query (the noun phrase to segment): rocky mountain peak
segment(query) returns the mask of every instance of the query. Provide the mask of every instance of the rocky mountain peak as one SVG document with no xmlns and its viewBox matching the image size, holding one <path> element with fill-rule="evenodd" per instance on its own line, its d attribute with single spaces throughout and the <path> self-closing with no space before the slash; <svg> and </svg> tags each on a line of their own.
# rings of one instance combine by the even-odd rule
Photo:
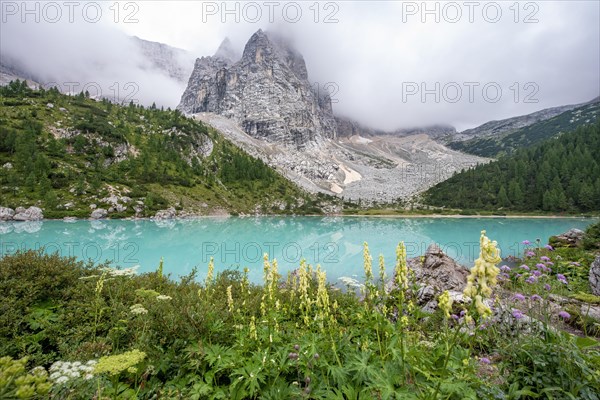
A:
<svg viewBox="0 0 600 400">
<path fill-rule="evenodd" d="M 213 57 L 204 57 L 197 60 L 186 90 L 177 109 L 190 114 L 208 112 L 219 114 L 236 121 L 248 135 L 265 140 L 299 148 L 314 146 L 326 138 L 335 138 L 337 130 L 329 96 L 317 94 L 308 79 L 308 74 L 304 58 L 293 46 L 290 40 L 276 34 L 267 33 L 259 29 L 246 43 L 242 57 L 236 63 L 231 55 L 231 44 L 226 39 Z"/>
<path fill-rule="evenodd" d="M 243 60 L 248 63 L 252 63 L 266 66 L 270 66 L 275 63 L 282 63 L 294 72 L 299 79 L 308 80 L 308 74 L 305 62 L 303 57 L 295 48 L 290 40 L 282 35 L 271 32 L 265 32 L 260 29 L 249 39 L 244 49 Z"/>
<path fill-rule="evenodd" d="M 222 59 L 226 61 L 230 64 L 232 64 L 240 59 L 239 54 L 235 50 L 229 38 L 226 37 L 222 42 L 219 47 L 215 53 L 213 57 Z"/>
</svg>

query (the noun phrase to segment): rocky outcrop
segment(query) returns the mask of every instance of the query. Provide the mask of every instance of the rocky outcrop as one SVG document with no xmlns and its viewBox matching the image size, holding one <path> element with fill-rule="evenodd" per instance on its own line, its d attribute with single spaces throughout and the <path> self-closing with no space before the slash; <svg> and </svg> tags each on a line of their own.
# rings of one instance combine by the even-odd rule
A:
<svg viewBox="0 0 600 400">
<path fill-rule="evenodd" d="M 554 236 L 549 237 L 549 244 L 554 247 L 576 247 L 580 244 L 583 239 L 585 232 L 581 230 L 573 228 L 566 232 L 560 235 Z"/>
<path fill-rule="evenodd" d="M 449 291 L 452 299 L 456 302 L 464 302 L 462 292 L 466 284 L 469 270 L 444 253 L 437 244 L 431 244 L 423 256 L 408 259 L 407 264 L 408 268 L 414 271 L 414 279 L 419 287 L 418 292 L 418 297 L 419 303 L 425 311 L 433 311 L 437 305 L 437 297 L 444 291 Z M 393 284 L 388 285 L 389 290 L 393 289 Z"/>
<path fill-rule="evenodd" d="M 108 211 L 105 209 L 101 208 L 97 208 L 93 210 L 90 216 L 90 218 L 95 220 L 100 219 L 106 218 L 108 215 Z"/>
<path fill-rule="evenodd" d="M 15 213 L 15 212 L 13 209 L 5 207 L 0 207 L 0 221 L 7 221 L 12 220 Z"/>
<path fill-rule="evenodd" d="M 589 274 L 589 280 L 592 293 L 597 296 L 600 296 L 600 256 L 597 256 L 593 262 L 590 267 Z"/>
<path fill-rule="evenodd" d="M 154 217 L 155 220 L 163 220 L 174 219 L 176 216 L 176 212 L 175 208 L 171 207 L 165 210 L 161 210 L 156 213 Z"/>
<path fill-rule="evenodd" d="M 19 207 L 16 209 L 12 219 L 16 221 L 39 221 L 44 218 L 42 210 L 40 208 L 32 206 L 26 209 Z"/>
<path fill-rule="evenodd" d="M 303 57 L 284 39 L 258 30 L 247 43 L 241 58 L 235 62 L 235 53 L 228 42 L 224 42 L 214 56 L 201 58 L 197 60 L 186 90 L 178 107 L 181 111 L 191 114 L 206 112 L 222 115 L 235 121 L 250 136 L 296 148 L 310 147 L 326 138 L 335 138 L 337 130 L 336 123 L 333 117 L 329 95 L 315 90 L 309 81 L 307 70 Z"/>
</svg>

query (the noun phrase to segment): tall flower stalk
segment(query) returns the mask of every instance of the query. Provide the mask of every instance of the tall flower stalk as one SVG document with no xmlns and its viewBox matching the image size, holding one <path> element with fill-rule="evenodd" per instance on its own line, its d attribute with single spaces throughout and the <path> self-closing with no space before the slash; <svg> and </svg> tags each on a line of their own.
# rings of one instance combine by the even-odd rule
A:
<svg viewBox="0 0 600 400">
<path fill-rule="evenodd" d="M 480 253 L 467 279 L 467 284 L 464 290 L 464 295 L 473 299 L 474 308 L 481 317 L 485 319 L 491 316 L 492 312 L 489 306 L 484 303 L 484 298 L 490 298 L 492 293 L 492 287 L 497 284 L 497 277 L 500 271 L 495 265 L 501 261 L 500 252 L 496 241 L 491 241 L 486 235 L 486 231 L 482 230 L 480 238 Z"/>
</svg>

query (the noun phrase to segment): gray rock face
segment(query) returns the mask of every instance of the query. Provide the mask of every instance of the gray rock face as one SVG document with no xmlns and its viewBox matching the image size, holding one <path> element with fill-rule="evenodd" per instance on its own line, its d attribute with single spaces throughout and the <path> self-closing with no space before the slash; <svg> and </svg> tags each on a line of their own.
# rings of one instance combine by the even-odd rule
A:
<svg viewBox="0 0 600 400">
<path fill-rule="evenodd" d="M 176 216 L 176 212 L 175 208 L 171 207 L 165 210 L 161 210 L 156 213 L 154 217 L 155 220 L 161 220 L 174 219 Z"/>
<path fill-rule="evenodd" d="M 43 213 L 41 209 L 37 207 L 32 206 L 25 210 L 21 207 L 17 208 L 17 212 L 13 215 L 13 220 L 18 221 L 38 221 L 43 219 Z"/>
<path fill-rule="evenodd" d="M 102 219 L 107 217 L 108 213 L 109 212 L 105 209 L 101 208 L 98 208 L 93 210 L 90 216 L 91 219 Z"/>
<path fill-rule="evenodd" d="M 466 284 L 469 269 L 459 264 L 443 252 L 437 244 L 432 244 L 428 248 L 423 257 L 418 257 L 407 259 L 407 265 L 414 273 L 416 282 L 419 286 L 418 295 L 419 304 L 424 307 L 423 310 L 434 310 L 437 305 L 437 298 L 443 291 L 448 290 L 453 300 L 457 302 L 464 302 L 462 292 Z M 393 287 L 387 287 L 391 290 Z"/>
<path fill-rule="evenodd" d="M 0 207 L 0 221 L 7 221 L 12 220 L 15 213 L 15 212 L 13 209 L 5 207 Z"/>
<path fill-rule="evenodd" d="M 592 293 L 597 296 L 600 296 L 600 255 L 594 261 L 590 267 L 589 274 L 589 280 L 591 288 Z"/>
<path fill-rule="evenodd" d="M 550 237 L 549 242 L 554 247 L 574 247 L 578 246 L 583 239 L 585 232 L 581 230 L 573 228 L 566 232 L 560 235 Z"/>
<path fill-rule="evenodd" d="M 469 270 L 444 253 L 437 244 L 433 244 L 428 247 L 423 259 L 422 265 L 415 269 L 416 279 L 423 283 L 434 287 L 439 292 L 446 290 L 459 292 L 463 290 L 466 284 L 467 278 L 469 274 Z M 411 259 L 413 266 L 416 259 Z"/>
<path fill-rule="evenodd" d="M 298 148 L 310 147 L 326 138 L 336 138 L 337 128 L 332 112 L 329 94 L 320 94 L 311 86 L 303 57 L 285 40 L 259 30 L 247 42 L 241 59 L 235 61 L 235 53 L 230 47 L 228 41 L 224 42 L 213 57 L 204 57 L 197 60 L 186 90 L 177 109 L 190 114 L 209 112 L 221 115 L 233 120 L 248 134 L 253 137 Z"/>
</svg>

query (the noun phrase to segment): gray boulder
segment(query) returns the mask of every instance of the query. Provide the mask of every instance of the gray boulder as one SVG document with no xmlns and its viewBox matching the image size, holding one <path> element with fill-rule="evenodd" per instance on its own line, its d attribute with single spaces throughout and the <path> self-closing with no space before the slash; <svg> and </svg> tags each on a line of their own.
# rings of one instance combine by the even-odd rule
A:
<svg viewBox="0 0 600 400">
<path fill-rule="evenodd" d="M 108 213 L 109 212 L 105 209 L 101 208 L 98 208 L 93 210 L 90 217 L 92 218 L 90 219 L 102 219 L 107 217 Z"/>
<path fill-rule="evenodd" d="M 7 221 L 12 220 L 15 213 L 15 212 L 13 209 L 5 207 L 0 207 L 0 221 Z"/>
<path fill-rule="evenodd" d="M 33 206 L 26 209 L 21 207 L 17 208 L 16 212 L 12 218 L 16 221 L 38 221 L 43 219 L 43 213 L 41 209 L 37 207 Z"/>
<path fill-rule="evenodd" d="M 549 244 L 555 247 L 577 247 L 581 242 L 585 234 L 584 231 L 577 229 L 573 228 L 563 234 L 550 237 Z"/>
<path fill-rule="evenodd" d="M 589 274 L 589 280 L 591 288 L 592 293 L 597 296 L 600 296 L 600 256 L 597 256 L 593 262 L 590 267 Z"/>
<path fill-rule="evenodd" d="M 469 274 L 469 270 L 444 253 L 437 244 L 432 244 L 428 248 L 424 256 L 420 257 L 411 258 L 407 260 L 407 265 L 410 270 L 414 271 L 415 280 L 419 286 L 418 295 L 419 305 L 425 305 L 429 308 L 434 308 L 437 303 L 437 298 L 443 291 L 448 290 L 454 301 L 463 302 L 462 294 Z M 393 288 L 388 286 L 389 290 Z"/>
<path fill-rule="evenodd" d="M 155 214 L 154 219 L 157 220 L 174 219 L 176 216 L 176 212 L 175 208 L 171 207 L 163 211 L 162 209 Z"/>
</svg>

